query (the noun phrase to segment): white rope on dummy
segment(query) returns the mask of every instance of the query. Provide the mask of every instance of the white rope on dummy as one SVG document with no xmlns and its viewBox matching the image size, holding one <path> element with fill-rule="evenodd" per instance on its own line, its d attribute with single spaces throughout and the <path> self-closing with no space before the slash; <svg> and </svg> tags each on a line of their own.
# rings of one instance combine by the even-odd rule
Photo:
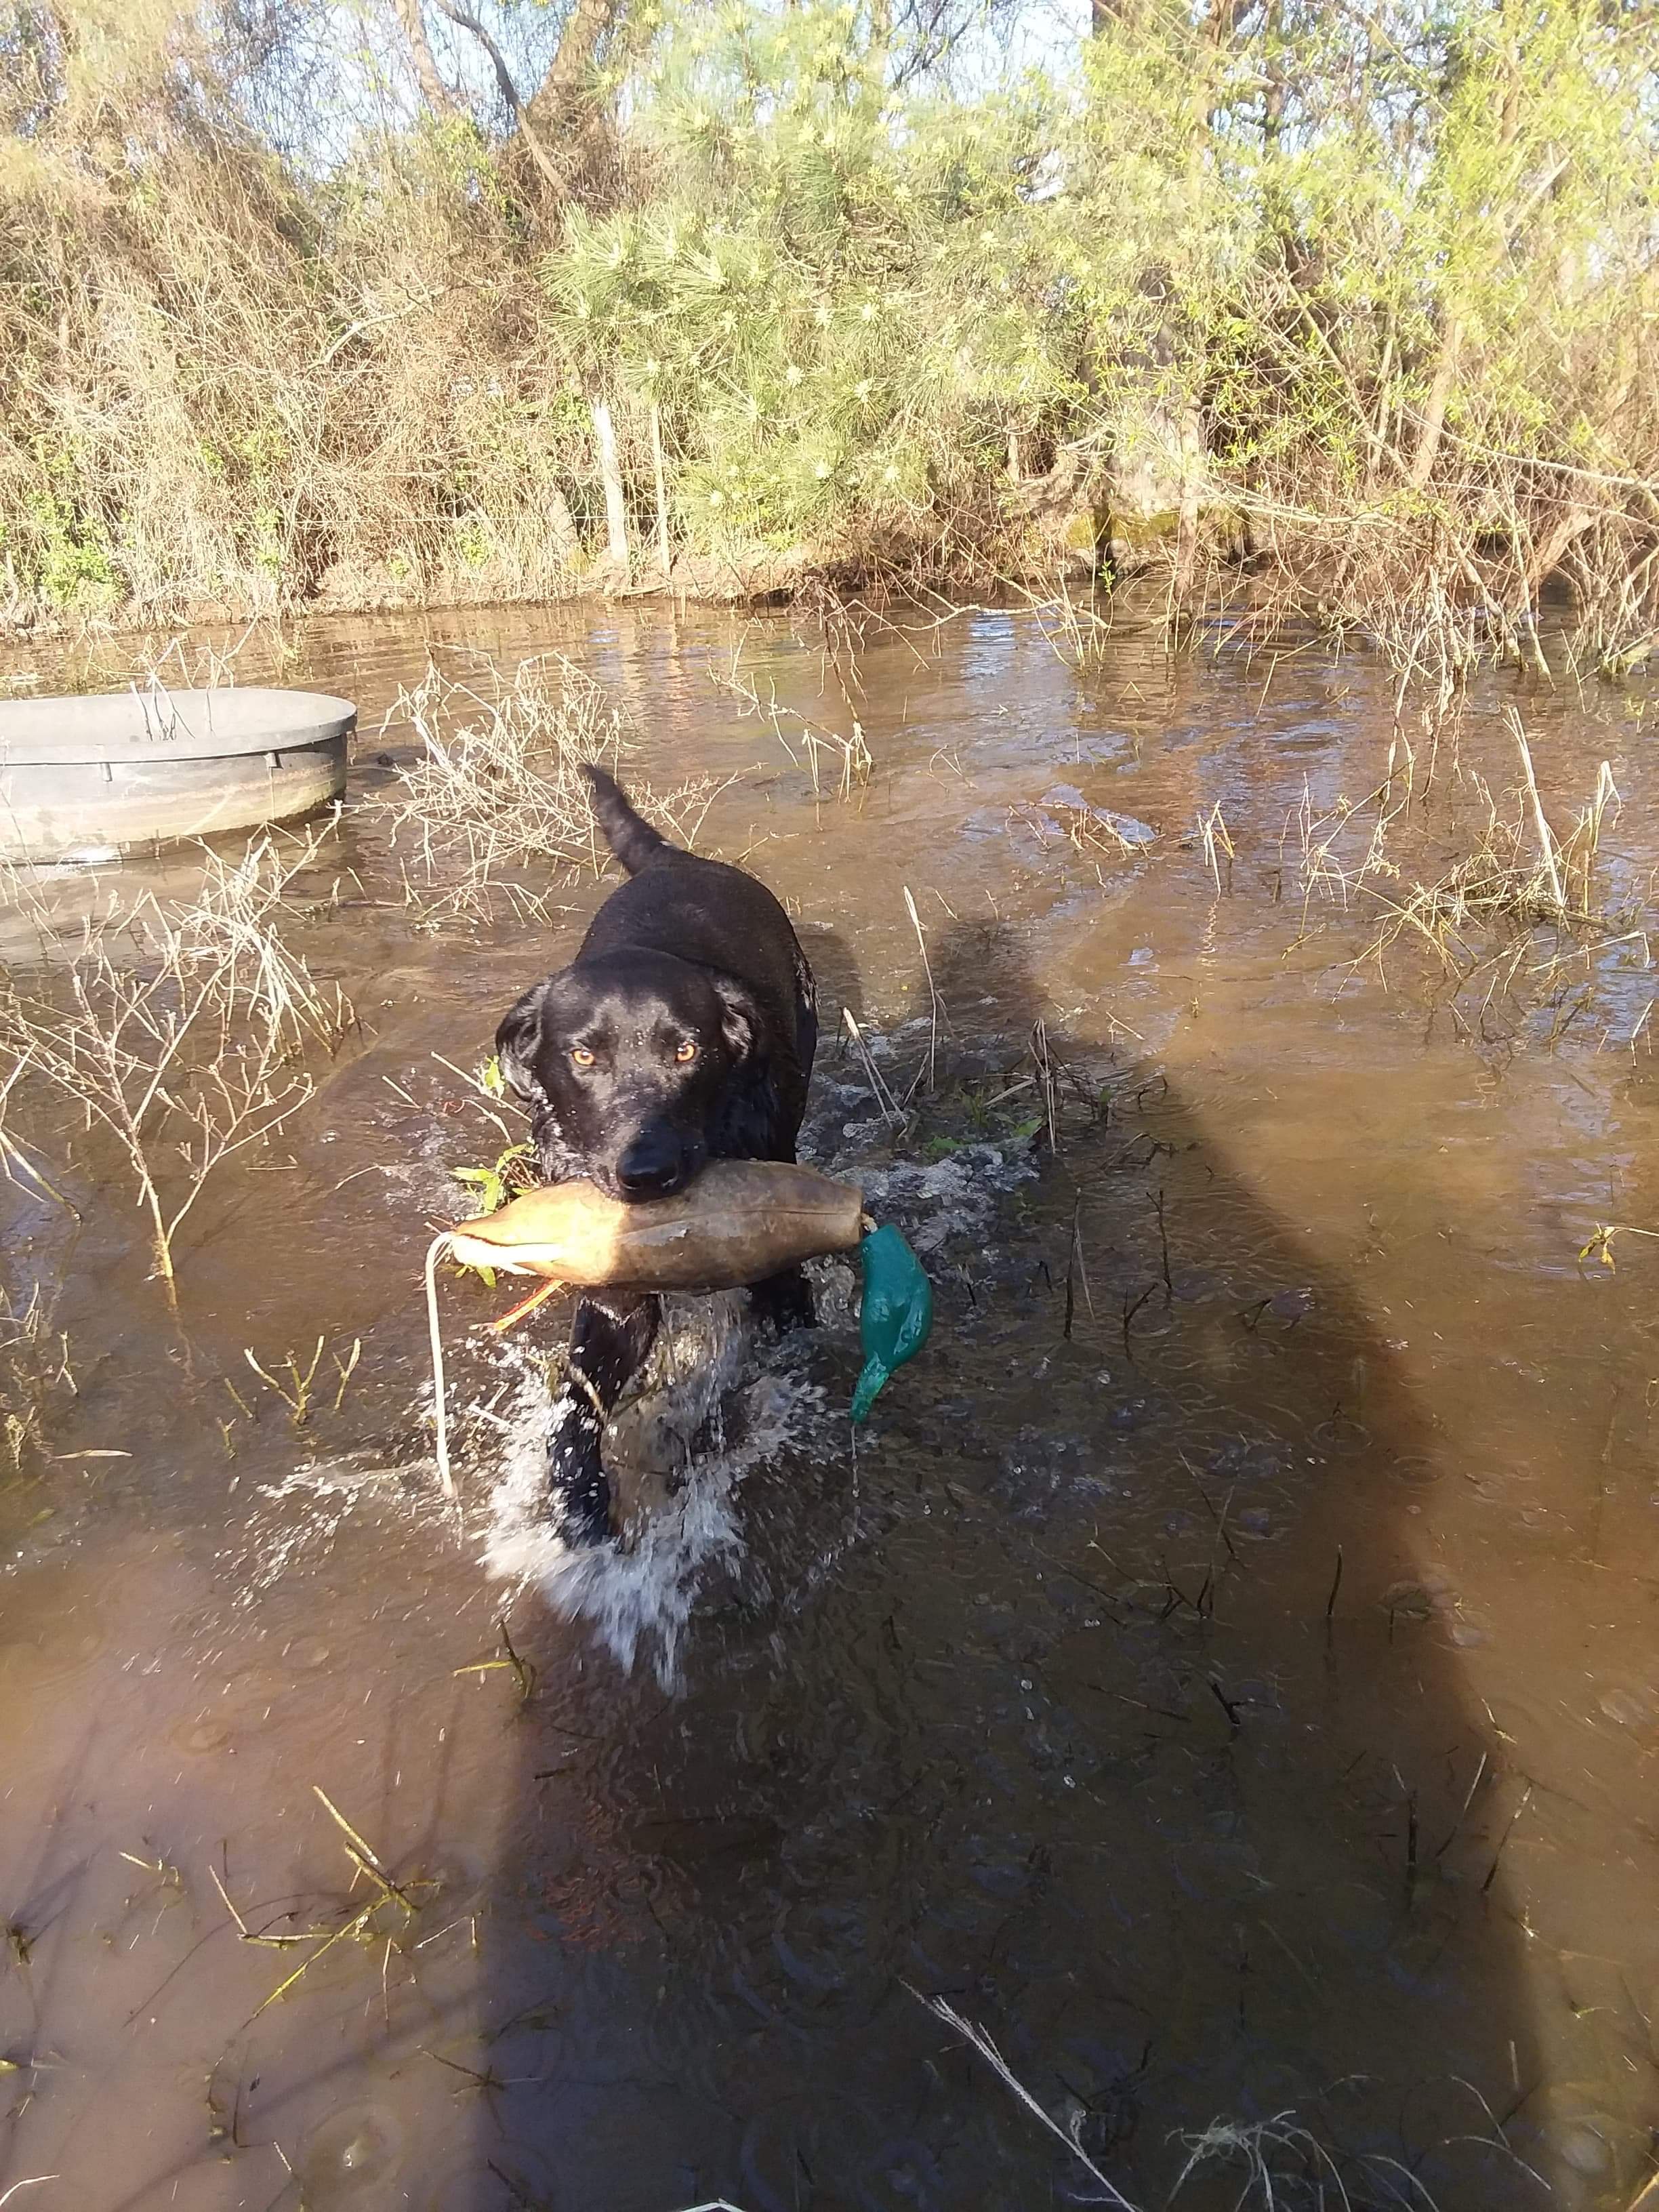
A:
<svg viewBox="0 0 1659 2212">
<path fill-rule="evenodd" d="M 427 1250 L 424 1274 L 434 1396 L 435 1453 L 437 1470 L 445 1500 L 455 1503 L 458 1495 L 450 1464 L 443 1352 L 438 1309 L 436 1272 L 438 1262 L 453 1241 L 447 1231 L 434 1237 Z"/>
<path fill-rule="evenodd" d="M 438 1475 L 445 1500 L 456 1503 L 459 1497 L 450 1459 L 446 1376 L 438 1303 L 436 1269 L 441 1260 L 453 1249 L 453 1233 L 446 1231 L 434 1237 L 428 1249 L 423 1269 L 434 1389 L 434 1455 Z M 603 1400 L 588 1376 L 573 1359 L 567 1363 L 567 1378 L 586 1398 L 603 1431 L 609 1416 Z M 544 1286 L 544 1295 L 565 1286 L 561 1284 L 550 1283 Z"/>
</svg>

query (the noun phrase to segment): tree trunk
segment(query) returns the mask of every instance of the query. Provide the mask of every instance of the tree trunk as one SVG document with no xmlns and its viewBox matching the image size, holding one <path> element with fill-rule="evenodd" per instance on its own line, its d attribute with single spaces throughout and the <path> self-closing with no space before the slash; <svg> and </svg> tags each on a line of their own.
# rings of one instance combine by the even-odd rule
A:
<svg viewBox="0 0 1659 2212">
<path fill-rule="evenodd" d="M 625 574 L 630 565 L 623 488 L 615 428 L 609 400 L 599 396 L 590 402 L 598 442 L 607 522 L 608 556 L 611 562 Z"/>
<path fill-rule="evenodd" d="M 1429 482 L 1442 439 L 1447 407 L 1454 386 L 1463 332 L 1461 317 L 1449 313 L 1443 327 L 1440 349 L 1421 419 L 1417 444 L 1407 475 L 1412 489 L 1421 491 Z"/>
<path fill-rule="evenodd" d="M 458 112 L 458 102 L 439 75 L 427 34 L 420 0 L 392 0 L 392 10 L 405 35 L 419 90 L 428 106 L 438 113 L 453 113 Z"/>
<path fill-rule="evenodd" d="M 522 101 L 501 49 L 473 9 L 459 0 L 436 0 L 443 13 L 477 38 L 490 62 L 504 102 L 514 119 L 524 144 L 544 178 L 556 196 L 562 191 L 563 180 L 561 173 L 550 155 L 531 113 Z"/>
<path fill-rule="evenodd" d="M 655 490 L 659 560 L 665 583 L 672 573 L 672 553 L 660 422 L 659 407 L 653 399 L 650 410 L 650 425 Z"/>
<path fill-rule="evenodd" d="M 1180 489 L 1171 608 L 1177 623 L 1190 618 L 1197 571 L 1201 499 L 1207 452 L 1201 419 L 1196 404 L 1189 401 L 1182 411 L 1180 433 Z"/>
<path fill-rule="evenodd" d="M 602 40 L 623 13 L 623 0 L 576 0 L 562 33 L 554 58 L 544 80 L 523 110 L 530 129 L 562 146 L 574 121 Z"/>
<path fill-rule="evenodd" d="M 1560 566 L 1570 549 L 1600 521 L 1600 511 L 1574 504 L 1558 518 L 1522 569 L 1522 587 L 1523 605 L 1518 626 L 1524 638 L 1527 653 L 1535 671 L 1547 676 L 1550 673 L 1538 634 L 1539 599 L 1544 586 Z"/>
</svg>

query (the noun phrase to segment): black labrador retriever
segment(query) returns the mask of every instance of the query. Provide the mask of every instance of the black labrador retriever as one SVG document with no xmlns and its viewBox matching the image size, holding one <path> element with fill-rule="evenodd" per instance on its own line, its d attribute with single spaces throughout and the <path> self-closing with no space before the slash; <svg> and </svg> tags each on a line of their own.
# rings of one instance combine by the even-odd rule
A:
<svg viewBox="0 0 1659 2212">
<path fill-rule="evenodd" d="M 609 774 L 586 764 L 595 812 L 611 849 L 629 876 L 601 905 L 572 963 L 529 990 L 500 1023 L 495 1042 L 504 1079 L 527 1104 L 540 1170 L 553 1182 L 586 1177 L 614 1198 L 643 1202 L 681 1190 L 712 1158 L 793 1162 L 817 1040 L 814 976 L 781 906 L 760 883 L 738 868 L 695 856 L 671 844 L 638 815 Z M 556 1403 L 550 1443 L 550 1479 L 568 1540 L 598 1543 L 610 1533 L 610 1497 L 600 1451 L 604 1426 L 625 1386 L 647 1360 L 659 1322 L 657 1297 L 622 1286 L 585 1293 L 574 1310 L 568 1378 Z M 750 1286 L 756 1311 L 778 1330 L 813 1318 L 810 1291 L 798 1266 Z"/>
</svg>

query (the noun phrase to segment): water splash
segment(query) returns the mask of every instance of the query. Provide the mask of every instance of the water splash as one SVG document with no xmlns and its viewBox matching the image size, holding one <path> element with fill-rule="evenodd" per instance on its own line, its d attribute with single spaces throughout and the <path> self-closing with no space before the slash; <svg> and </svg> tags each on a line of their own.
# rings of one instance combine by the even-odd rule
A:
<svg viewBox="0 0 1659 2212">
<path fill-rule="evenodd" d="M 699 1597 L 722 1572 L 743 1574 L 749 1596 L 775 1599 L 769 1571 L 746 1545 L 738 1496 L 744 1476 L 793 1451 L 821 1470 L 848 1457 L 844 1409 L 797 1370 L 794 1348 L 757 1343 L 743 1294 L 665 1298 L 662 1327 L 636 1402 L 607 1430 L 605 1456 L 614 1474 L 623 1460 L 647 1469 L 646 1493 L 621 1544 L 571 1549 L 548 1519 L 546 1449 L 556 1400 L 541 1363 L 517 1346 L 500 1352 L 513 1382 L 484 1418 L 502 1437 L 501 1470 L 491 1495 L 483 1559 L 492 1577 L 537 1592 L 562 1619 L 586 1621 L 624 1670 L 648 1662 L 665 1688 L 679 1687 L 686 1632 Z M 830 1170 L 856 1176 L 877 1215 L 902 1224 L 916 1248 L 934 1255 L 960 1241 L 986 1242 L 1004 1196 L 1037 1174 L 1027 1147 L 994 1140 L 964 1144 L 950 1158 L 932 1162 L 862 1159 L 842 1124 L 861 1094 L 848 1086 L 821 1103 L 817 1146 Z M 809 1263 L 821 1334 L 852 1335 L 852 1268 L 836 1260 Z M 842 1524 L 804 1571 L 807 1582 L 845 1547 L 847 1529 Z"/>
<path fill-rule="evenodd" d="M 586 1620 L 624 1671 L 648 1662 L 665 1690 L 680 1687 L 684 1634 L 699 1594 L 722 1567 L 737 1564 L 744 1551 L 736 1496 L 744 1475 L 805 1438 L 828 1419 L 823 1390 L 804 1377 L 761 1365 L 739 1297 L 670 1302 L 641 1399 L 627 1417 L 633 1455 L 669 1479 L 639 1516 L 631 1543 L 570 1548 L 547 1519 L 546 1440 L 555 1400 L 538 1364 L 521 1363 L 517 1388 L 501 1417 L 507 1440 L 501 1473 L 491 1497 L 483 1561 L 493 1577 L 532 1589 L 563 1619 Z M 608 1456 L 623 1422 L 616 1422 L 606 1435 Z"/>
</svg>

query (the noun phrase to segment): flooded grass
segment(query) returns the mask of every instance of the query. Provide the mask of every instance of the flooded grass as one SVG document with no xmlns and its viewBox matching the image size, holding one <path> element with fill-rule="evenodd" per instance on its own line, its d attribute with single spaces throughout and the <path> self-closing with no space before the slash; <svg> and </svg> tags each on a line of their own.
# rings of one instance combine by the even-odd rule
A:
<svg viewBox="0 0 1659 2212">
<path fill-rule="evenodd" d="M 594 680 L 560 653 L 521 661 L 507 673 L 486 662 L 463 678 L 429 662 L 420 683 L 398 695 L 388 719 L 414 731 L 420 754 L 368 807 L 387 824 L 410 908 L 426 918 L 487 920 L 502 902 L 522 921 L 549 921 L 549 885 L 564 885 L 578 872 L 598 873 L 605 863 L 580 768 L 588 759 L 617 770 L 630 738 L 622 715 Z M 523 880 L 528 869 L 540 878 L 535 884 Z"/>
<path fill-rule="evenodd" d="M 1418 789 L 1416 757 L 1390 746 L 1387 778 L 1364 799 L 1319 817 L 1305 792 L 1280 848 L 1295 836 L 1304 933 L 1314 929 L 1316 902 L 1358 920 L 1375 915 L 1349 972 L 1372 969 L 1387 982 L 1403 957 L 1415 955 L 1441 981 L 1455 1015 L 1462 999 L 1486 1012 L 1503 1002 L 1522 1020 L 1540 1009 L 1568 1022 L 1589 1011 L 1612 954 L 1644 971 L 1651 967 L 1652 870 L 1643 878 L 1602 849 L 1624 811 L 1610 762 L 1599 762 L 1589 793 L 1571 810 L 1569 827 L 1558 832 L 1540 793 L 1530 742 L 1518 711 L 1510 706 L 1502 717 L 1520 781 L 1500 783 L 1498 765 L 1456 759 L 1449 795 Z M 1206 855 L 1220 888 L 1214 851 Z"/>
<path fill-rule="evenodd" d="M 51 1407 L 59 1394 L 79 1395 L 71 1364 L 69 1334 L 52 1328 L 40 1285 L 35 1283 L 20 1312 L 8 1291 L 0 1291 L 0 1449 L 3 1449 L 3 1463 L 15 1479 L 29 1472 L 46 1447 L 46 1429 Z"/>
<path fill-rule="evenodd" d="M 149 1224 L 155 1270 L 173 1299 L 177 1238 L 210 1179 L 239 1153 L 268 1146 L 317 1090 L 308 1060 L 336 1051 L 357 1018 L 341 989 L 319 983 L 287 941 L 283 915 L 293 880 L 315 860 L 323 832 L 281 845 L 270 836 L 251 842 L 234 861 L 207 851 L 198 892 L 187 901 L 111 893 L 82 915 L 66 942 L 49 893 L 30 876 L 14 876 L 14 897 L 41 942 L 43 959 L 34 970 L 11 969 L 0 988 L 0 1048 L 15 1063 L 3 1102 L 31 1134 L 68 1106 L 122 1158 Z"/>
<path fill-rule="evenodd" d="M 605 688 L 560 653 L 521 659 L 507 672 L 489 662 L 460 677 L 429 661 L 421 683 L 399 693 L 386 720 L 412 730 L 420 744 L 418 757 L 361 805 L 367 819 L 388 835 L 406 905 L 425 925 L 465 921 L 481 925 L 504 913 L 520 924 L 551 924 L 574 882 L 599 877 L 611 863 L 592 813 L 582 763 L 593 761 L 619 774 L 639 735 Z M 630 781 L 630 795 L 643 811 L 681 842 L 692 842 L 712 793 L 709 782 L 681 782 L 665 795 Z"/>
<path fill-rule="evenodd" d="M 848 727 L 844 733 L 815 716 L 780 703 L 775 687 L 764 697 L 742 671 L 740 643 L 733 648 L 729 665 L 721 670 L 710 664 L 708 674 L 717 690 L 738 702 L 744 714 L 765 723 L 792 766 L 805 764 L 814 797 L 833 796 L 847 801 L 868 781 L 874 764 L 842 671 L 842 655 L 831 647 L 823 656 L 842 694 Z"/>
<path fill-rule="evenodd" d="M 277 1929 L 275 1921 L 253 1929 L 233 1900 L 216 1869 L 210 1865 L 208 1872 L 241 1942 L 260 1948 L 305 1950 L 306 1956 L 278 1983 L 243 2026 L 244 2030 L 296 1990 L 313 1967 L 344 1942 L 386 1947 L 387 1956 L 409 1934 L 421 1911 L 438 1896 L 442 1884 L 416 1876 L 395 1881 L 370 1844 L 356 1831 L 319 1785 L 312 1784 L 312 1792 L 344 1839 L 343 1848 L 352 1871 L 352 1890 L 363 1881 L 375 1893 L 368 1902 L 352 1910 L 349 1899 L 337 1909 L 336 1924 Z M 292 1912 L 284 1909 L 277 1920 L 292 1919 Z"/>
<path fill-rule="evenodd" d="M 1564 930 L 1612 931 L 1627 918 L 1610 912 L 1595 872 L 1604 827 L 1622 808 L 1608 763 L 1600 763 L 1595 790 L 1565 839 L 1559 839 L 1544 812 L 1528 744 L 1517 713 L 1507 718 L 1523 768 L 1524 783 L 1514 795 L 1512 813 L 1503 814 L 1490 787 L 1476 776 L 1475 791 L 1486 811 L 1472 849 L 1431 884 L 1413 883 L 1392 900 L 1373 878 L 1394 870 L 1380 830 L 1357 880 L 1370 898 L 1389 908 L 1389 919 L 1370 956 L 1378 958 L 1408 929 L 1436 948 L 1449 967 L 1459 951 L 1467 953 L 1474 933 L 1508 923 L 1527 929 L 1545 922 Z"/>
</svg>

